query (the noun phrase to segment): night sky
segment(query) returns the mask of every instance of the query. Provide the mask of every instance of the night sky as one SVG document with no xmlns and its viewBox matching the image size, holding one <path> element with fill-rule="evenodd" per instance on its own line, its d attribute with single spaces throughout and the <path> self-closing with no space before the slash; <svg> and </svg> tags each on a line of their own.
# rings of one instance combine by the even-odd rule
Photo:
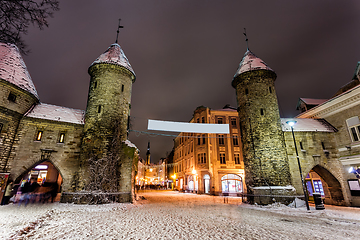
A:
<svg viewBox="0 0 360 240">
<path fill-rule="evenodd" d="M 114 42 L 119 18 L 124 28 L 120 30 L 119 41 L 136 74 L 137 78 L 132 90 L 132 105 L 131 112 L 133 129 L 143 131 L 147 129 L 147 119 L 167 120 L 188 122 L 197 106 L 203 105 L 213 109 L 219 109 L 228 104 L 236 107 L 236 94 L 230 83 L 246 50 L 243 28 L 247 29 L 250 50 L 267 63 L 277 74 L 276 87 L 281 117 L 295 117 L 298 113 L 295 109 L 299 97 L 318 98 L 330 98 L 342 86 L 351 80 L 357 63 L 360 59 L 360 1 L 262 1 L 162 0 L 113 1 L 79 0 L 75 1 L 60 1 L 60 11 L 54 13 L 54 18 L 49 20 L 50 27 L 41 31 L 35 28 L 30 28 L 25 40 L 31 51 L 24 59 L 42 102 L 85 110 L 90 77 L 87 72 L 89 65 Z M 141 156 L 145 158 L 147 142 L 151 142 L 152 162 L 156 162 L 170 152 L 173 146 L 172 137 L 162 137 L 136 136 L 132 132 L 129 139 L 135 143 L 141 152 Z"/>
</svg>

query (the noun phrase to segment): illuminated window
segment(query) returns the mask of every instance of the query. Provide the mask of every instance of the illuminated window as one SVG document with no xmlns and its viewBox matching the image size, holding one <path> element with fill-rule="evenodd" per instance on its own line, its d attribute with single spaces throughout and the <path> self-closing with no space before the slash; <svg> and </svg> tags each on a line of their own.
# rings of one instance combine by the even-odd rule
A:
<svg viewBox="0 0 360 240">
<path fill-rule="evenodd" d="M 36 141 L 41 141 L 42 135 L 43 135 L 43 131 L 38 131 L 36 137 Z"/>
<path fill-rule="evenodd" d="M 65 133 L 60 133 L 59 139 L 59 143 L 64 143 L 65 135 Z"/>
<path fill-rule="evenodd" d="M 238 140 L 238 136 L 236 135 L 234 135 L 233 138 L 233 144 L 234 146 L 238 146 L 239 144 Z"/>
<path fill-rule="evenodd" d="M 219 145 L 224 145 L 224 135 L 219 135 L 218 141 L 219 143 Z"/>
<path fill-rule="evenodd" d="M 226 164 L 225 155 L 225 153 L 220 153 L 220 164 Z"/>
<path fill-rule="evenodd" d="M 235 154 L 234 155 L 235 164 L 240 164 L 240 154 L 237 153 Z"/>
<path fill-rule="evenodd" d="M 15 102 L 16 100 L 16 95 L 12 93 L 11 92 L 8 96 L 8 100 L 12 102 Z"/>
</svg>

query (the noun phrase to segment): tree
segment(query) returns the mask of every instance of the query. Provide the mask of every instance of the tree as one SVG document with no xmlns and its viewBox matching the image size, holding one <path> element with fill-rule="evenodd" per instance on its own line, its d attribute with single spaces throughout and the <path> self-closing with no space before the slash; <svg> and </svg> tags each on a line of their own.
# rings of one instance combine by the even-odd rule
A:
<svg viewBox="0 0 360 240">
<path fill-rule="evenodd" d="M 59 4 L 58 0 L 0 0 L 0 42 L 11 43 L 17 45 L 20 50 L 23 54 L 27 54 L 29 51 L 26 49 L 27 47 L 22 37 L 23 34 L 27 34 L 28 27 L 32 24 L 42 30 L 44 26 L 48 27 L 48 23 L 47 19 L 53 16 L 53 12 L 59 10 Z"/>
</svg>

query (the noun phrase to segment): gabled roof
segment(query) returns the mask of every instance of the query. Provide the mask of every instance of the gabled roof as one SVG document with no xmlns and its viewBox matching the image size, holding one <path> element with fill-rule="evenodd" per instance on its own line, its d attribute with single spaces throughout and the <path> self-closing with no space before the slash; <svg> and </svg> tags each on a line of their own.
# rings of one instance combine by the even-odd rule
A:
<svg viewBox="0 0 360 240">
<path fill-rule="evenodd" d="M 130 63 L 119 44 L 115 43 L 114 43 L 90 65 L 90 67 L 96 64 L 105 63 L 109 64 L 113 64 L 121 66 L 127 69 L 133 74 L 134 78 L 134 80 L 136 76 L 133 69 L 132 68 Z"/>
<path fill-rule="evenodd" d="M 273 71 L 264 61 L 259 58 L 253 53 L 248 49 L 244 55 L 234 76 L 234 78 L 241 74 L 242 73 L 254 70 L 258 70 L 261 69 Z"/>
<path fill-rule="evenodd" d="M 302 101 L 304 103 L 307 105 L 316 106 L 323 103 L 327 101 L 329 99 L 320 99 L 304 98 L 299 98 L 299 99 L 296 109 L 298 110 Z"/>
<path fill-rule="evenodd" d="M 0 43 L 0 78 L 30 93 L 39 99 L 38 95 L 29 73 L 21 55 L 18 48 L 14 44 Z"/>
<path fill-rule="evenodd" d="M 293 127 L 294 132 L 335 132 L 338 130 L 328 123 L 328 122 L 323 119 L 319 119 L 301 118 L 281 118 L 282 131 L 286 132 L 291 131 L 291 127 L 286 123 L 289 121 L 296 121 L 296 123 Z"/>
<path fill-rule="evenodd" d="M 25 115 L 25 116 L 35 118 L 55 121 L 71 123 L 78 124 L 84 124 L 84 119 L 85 111 L 83 110 L 75 109 L 59 106 L 49 104 L 41 103 L 37 105 L 32 109 L 32 110 Z"/>
</svg>

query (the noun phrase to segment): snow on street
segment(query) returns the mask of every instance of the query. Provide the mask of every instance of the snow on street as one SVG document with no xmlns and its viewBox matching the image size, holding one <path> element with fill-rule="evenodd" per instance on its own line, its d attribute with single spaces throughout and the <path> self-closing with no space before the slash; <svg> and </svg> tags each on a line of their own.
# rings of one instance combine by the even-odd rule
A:
<svg viewBox="0 0 360 240">
<path fill-rule="evenodd" d="M 308 213 L 305 207 L 291 208 L 279 204 L 265 207 L 243 204 L 239 198 L 229 198 L 229 203 L 224 203 L 224 198 L 204 195 L 187 194 L 169 191 L 153 191 L 140 193 L 147 200 L 140 200 L 134 204 L 122 203 L 99 205 L 49 204 L 43 205 L 39 204 L 29 205 L 27 207 L 14 205 L 0 206 L 0 239 L 7 239 L 357 239 L 360 231 L 360 208 L 353 208 L 326 206 L 326 210 L 315 210 L 313 206 Z"/>
</svg>

